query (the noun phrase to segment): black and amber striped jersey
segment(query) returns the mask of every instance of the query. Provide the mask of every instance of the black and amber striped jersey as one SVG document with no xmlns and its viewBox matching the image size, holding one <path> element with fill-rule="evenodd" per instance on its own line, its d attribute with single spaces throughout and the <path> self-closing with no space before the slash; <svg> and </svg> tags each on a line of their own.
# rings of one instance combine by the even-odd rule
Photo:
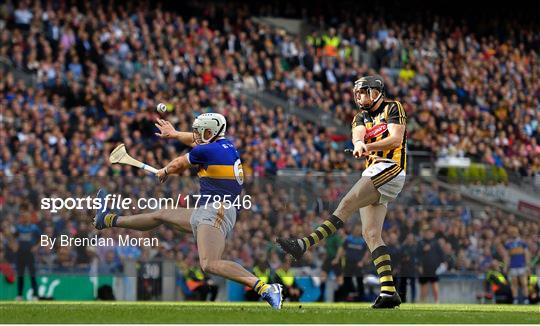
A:
<svg viewBox="0 0 540 326">
<path fill-rule="evenodd" d="M 366 133 L 364 141 L 366 144 L 375 142 L 383 139 L 389 136 L 388 124 L 399 124 L 406 125 L 406 114 L 400 102 L 396 101 L 384 100 L 376 111 L 372 112 L 364 111 L 357 114 L 354 118 L 352 124 L 352 128 L 362 125 L 366 127 Z M 407 135 L 405 130 L 405 132 L 400 146 L 391 150 L 381 151 L 372 151 L 366 162 L 366 168 L 372 165 L 379 160 L 391 160 L 398 164 L 402 170 L 406 170 L 406 153 Z"/>
</svg>

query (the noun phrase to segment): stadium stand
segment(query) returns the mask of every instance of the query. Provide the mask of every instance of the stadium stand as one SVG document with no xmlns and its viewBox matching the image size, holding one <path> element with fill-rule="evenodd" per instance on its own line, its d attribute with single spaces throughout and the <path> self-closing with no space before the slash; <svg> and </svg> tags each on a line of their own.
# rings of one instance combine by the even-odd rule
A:
<svg viewBox="0 0 540 326">
<path fill-rule="evenodd" d="M 266 257 L 273 271 L 279 268 L 282 260 L 272 242 L 276 235 L 303 234 L 325 219 L 347 189 L 349 180 L 329 175 L 335 171 L 360 171 L 362 162 L 348 160 L 341 149 L 348 146 L 348 137 L 325 125 L 305 121 L 284 107 L 266 107 L 258 101 L 249 101 L 244 90 L 254 90 L 287 100 L 290 105 L 315 114 L 323 112 L 347 130 L 356 110 L 349 91 L 357 75 L 378 72 L 385 78 L 388 96 L 401 99 L 408 114 L 409 148 L 429 151 L 434 157 L 461 156 L 529 178 L 540 175 L 540 79 L 538 26 L 512 25 L 512 33 L 506 28 L 487 36 L 472 31 L 474 27 L 439 17 L 430 22 L 397 22 L 367 13 L 342 13 L 319 18 L 307 15 L 311 30 L 305 35 L 296 35 L 248 19 L 250 14 L 296 16 L 295 7 L 263 6 L 257 10 L 241 4 L 211 3 L 203 9 L 190 2 L 187 16 L 146 1 L 106 6 L 104 1 L 67 5 L 72 2 L 8 1 L 0 4 L 0 56 L 2 60 L 0 153 L 2 259 L 15 264 L 17 241 L 13 235 L 24 201 L 32 203 L 31 222 L 47 235 L 93 236 L 88 210 L 53 213 L 38 210 L 40 198 L 53 195 L 82 197 L 94 193 L 101 181 L 113 190 L 135 197 L 193 193 L 198 187 L 189 176 L 160 188 L 142 171 L 108 164 L 108 153 L 122 140 L 134 155 L 157 167 L 188 148 L 173 141 L 162 142 L 154 134 L 155 104 L 165 101 L 169 110 L 164 116 L 180 130 L 189 131 L 194 115 L 210 111 L 225 114 L 229 125 L 228 133 L 241 152 L 245 174 L 251 179 L 246 191 L 254 196 L 254 209 L 241 211 L 227 255 L 247 266 L 253 266 L 257 258 Z M 538 257 L 539 221 L 521 219 L 498 209 L 478 207 L 434 184 L 412 181 L 390 210 L 385 225 L 385 241 L 402 243 L 412 233 L 411 247 L 418 244 L 426 228 L 433 231 L 444 254 L 444 274 L 484 273 L 496 261 L 503 261 L 509 226 L 517 226 L 533 257 Z M 196 263 L 193 237 L 181 235 L 163 226 L 151 234 L 160 238 L 160 248 L 71 248 L 37 249 L 38 267 L 43 271 L 116 273 L 126 257 L 174 258 Z M 274 176 L 284 168 L 326 173 L 326 177 L 301 180 L 315 189 L 309 193 L 291 193 Z M 312 251 L 297 268 L 311 267 L 310 274 L 318 276 L 332 258 L 328 246 Z M 100 232 L 101 237 L 140 233 L 117 229 Z M 352 232 L 351 225 L 336 236 L 345 240 Z M 538 270 L 538 258 L 531 269 Z M 180 264 L 186 270 L 193 266 Z"/>
</svg>

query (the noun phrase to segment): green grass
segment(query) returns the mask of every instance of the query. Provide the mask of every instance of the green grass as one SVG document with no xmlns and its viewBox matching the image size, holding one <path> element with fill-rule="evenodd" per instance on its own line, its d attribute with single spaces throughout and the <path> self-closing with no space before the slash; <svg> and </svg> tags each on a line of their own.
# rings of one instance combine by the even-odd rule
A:
<svg viewBox="0 0 540 326">
<path fill-rule="evenodd" d="M 213 323 L 227 323 L 231 324 L 248 323 L 368 323 L 372 324 L 391 323 L 540 323 L 540 306 L 484 305 L 422 304 L 404 304 L 397 310 L 372 310 L 368 304 L 315 304 L 285 303 L 282 311 L 271 310 L 266 304 L 260 303 L 138 302 L 0 302 L 0 323 Z"/>
</svg>

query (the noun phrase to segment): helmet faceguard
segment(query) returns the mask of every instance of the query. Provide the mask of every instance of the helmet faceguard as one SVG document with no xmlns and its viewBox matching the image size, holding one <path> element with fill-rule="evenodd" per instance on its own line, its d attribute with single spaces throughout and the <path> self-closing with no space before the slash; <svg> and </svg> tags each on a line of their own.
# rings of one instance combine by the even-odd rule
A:
<svg viewBox="0 0 540 326">
<path fill-rule="evenodd" d="M 213 142 L 219 138 L 224 137 L 226 129 L 226 121 L 224 116 L 220 114 L 216 113 L 206 113 L 198 116 L 193 123 L 192 127 L 193 133 L 193 139 L 196 144 L 209 143 Z M 207 129 L 211 133 L 207 138 L 206 133 Z"/>
<path fill-rule="evenodd" d="M 376 103 L 382 98 L 384 89 L 384 85 L 381 77 L 377 76 L 366 76 L 362 77 L 355 82 L 353 89 L 353 94 L 354 100 L 358 107 L 364 110 L 371 110 Z M 378 95 L 374 98 L 374 90 L 378 91 Z M 367 98 L 367 101 L 364 100 Z"/>
</svg>

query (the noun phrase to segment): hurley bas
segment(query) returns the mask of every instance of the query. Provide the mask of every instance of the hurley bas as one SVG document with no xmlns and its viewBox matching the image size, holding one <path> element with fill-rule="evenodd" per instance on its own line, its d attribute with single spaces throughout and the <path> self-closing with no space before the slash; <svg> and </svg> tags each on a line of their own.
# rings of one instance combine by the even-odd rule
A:
<svg viewBox="0 0 540 326">
<path fill-rule="evenodd" d="M 93 247 L 106 246 L 135 246 L 139 247 L 143 246 L 150 247 L 154 247 L 159 246 L 159 239 L 157 238 L 130 237 L 129 235 L 119 235 L 116 244 L 113 238 L 99 238 L 96 236 L 85 238 L 76 238 L 65 235 L 61 235 L 57 238 L 47 236 L 42 234 L 40 240 L 40 245 L 43 247 L 47 247 L 53 249 L 58 240 L 58 245 L 62 247 L 69 246 L 89 246 Z"/>
</svg>

